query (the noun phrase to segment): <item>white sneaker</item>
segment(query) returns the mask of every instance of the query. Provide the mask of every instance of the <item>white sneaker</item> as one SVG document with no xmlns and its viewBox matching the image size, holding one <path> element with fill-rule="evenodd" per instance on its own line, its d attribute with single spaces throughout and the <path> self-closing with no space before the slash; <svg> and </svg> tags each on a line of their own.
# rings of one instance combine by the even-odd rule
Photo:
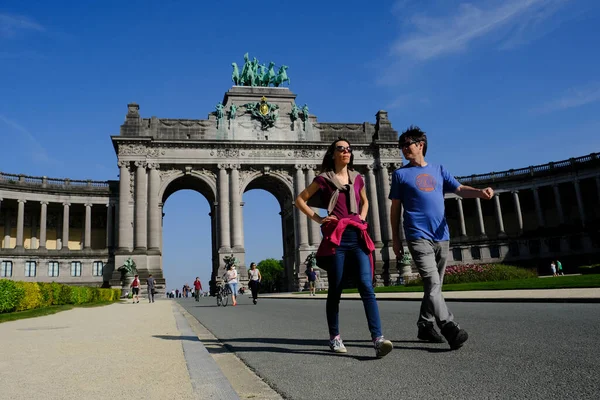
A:
<svg viewBox="0 0 600 400">
<path fill-rule="evenodd" d="M 334 339 L 329 341 L 329 345 L 331 350 L 336 353 L 347 353 L 347 349 L 345 347 L 340 337 L 338 335 L 338 337 Z"/>
<path fill-rule="evenodd" d="M 393 347 L 393 346 L 392 342 L 386 339 L 382 336 L 379 336 L 374 343 L 374 347 L 376 351 L 376 356 L 377 358 L 381 358 L 383 357 L 392 351 Z"/>
</svg>

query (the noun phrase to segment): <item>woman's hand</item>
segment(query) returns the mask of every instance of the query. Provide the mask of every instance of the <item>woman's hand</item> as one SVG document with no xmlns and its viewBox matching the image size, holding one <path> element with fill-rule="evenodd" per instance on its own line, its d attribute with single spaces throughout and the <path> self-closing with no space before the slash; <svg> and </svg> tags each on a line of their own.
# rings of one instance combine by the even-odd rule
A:
<svg viewBox="0 0 600 400">
<path fill-rule="evenodd" d="M 334 215 L 329 215 L 321 219 L 319 223 L 321 224 L 321 225 L 331 221 L 336 221 L 339 219 Z"/>
</svg>

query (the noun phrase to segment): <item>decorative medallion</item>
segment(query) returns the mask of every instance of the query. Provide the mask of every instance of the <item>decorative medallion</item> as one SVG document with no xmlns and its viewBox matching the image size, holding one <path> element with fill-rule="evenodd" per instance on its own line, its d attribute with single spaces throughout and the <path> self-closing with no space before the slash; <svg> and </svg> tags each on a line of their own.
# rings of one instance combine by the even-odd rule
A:
<svg viewBox="0 0 600 400">
<path fill-rule="evenodd" d="M 261 128 L 265 130 L 271 127 L 273 127 L 279 116 L 278 113 L 279 105 L 273 104 L 267 102 L 267 98 L 263 96 L 260 102 L 252 103 L 248 103 L 244 104 L 246 111 L 250 112 L 254 119 L 258 119 L 261 123 Z"/>
</svg>

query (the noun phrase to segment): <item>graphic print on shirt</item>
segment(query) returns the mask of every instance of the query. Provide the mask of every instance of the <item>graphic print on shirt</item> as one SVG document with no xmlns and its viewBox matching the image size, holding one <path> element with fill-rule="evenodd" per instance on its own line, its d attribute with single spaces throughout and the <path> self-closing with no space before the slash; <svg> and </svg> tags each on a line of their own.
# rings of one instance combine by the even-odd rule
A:
<svg viewBox="0 0 600 400">
<path fill-rule="evenodd" d="M 428 174 L 424 173 L 425 174 L 421 174 L 416 177 L 416 185 L 418 189 L 425 192 L 429 192 L 434 191 L 436 184 L 434 177 Z"/>
</svg>

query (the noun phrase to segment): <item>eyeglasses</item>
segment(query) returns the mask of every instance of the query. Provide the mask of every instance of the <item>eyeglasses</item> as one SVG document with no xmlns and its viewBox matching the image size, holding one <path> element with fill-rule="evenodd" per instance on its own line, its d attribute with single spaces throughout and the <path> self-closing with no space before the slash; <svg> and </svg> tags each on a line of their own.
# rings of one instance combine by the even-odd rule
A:
<svg viewBox="0 0 600 400">
<path fill-rule="evenodd" d="M 335 147 L 336 150 L 342 153 L 346 151 L 350 153 L 352 153 L 352 148 L 349 146 L 345 146 L 339 145 Z"/>
<path fill-rule="evenodd" d="M 400 148 L 403 149 L 410 147 L 410 145 L 415 144 L 420 142 L 422 141 L 418 140 L 416 141 L 412 141 L 406 142 L 402 144 L 399 145 Z"/>
</svg>

